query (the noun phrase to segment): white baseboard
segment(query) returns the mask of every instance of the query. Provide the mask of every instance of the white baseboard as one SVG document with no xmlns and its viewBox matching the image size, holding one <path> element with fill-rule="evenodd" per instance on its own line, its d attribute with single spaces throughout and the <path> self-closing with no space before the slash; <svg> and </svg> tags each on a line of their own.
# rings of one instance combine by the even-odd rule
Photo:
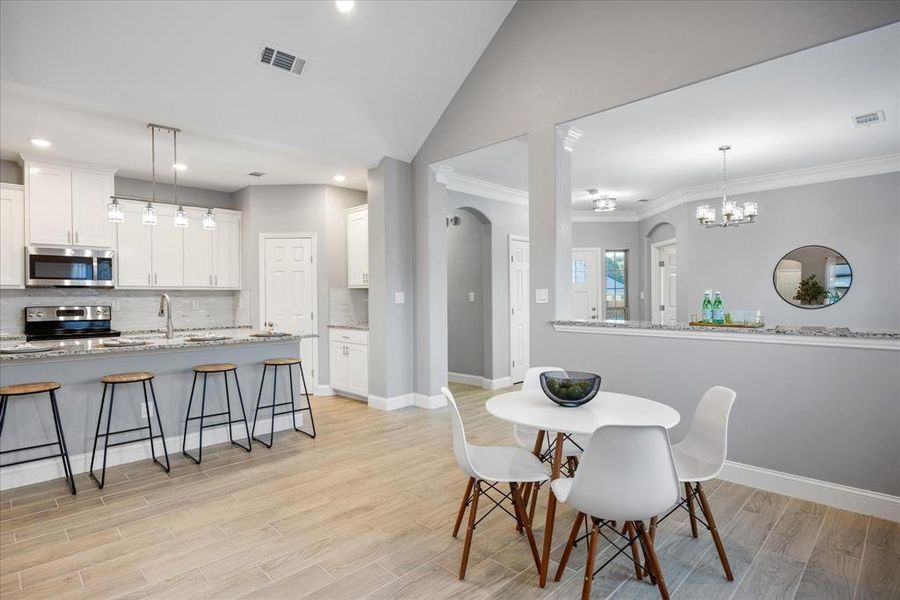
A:
<svg viewBox="0 0 900 600">
<path fill-rule="evenodd" d="M 335 395 L 334 390 L 328 385 L 321 385 L 321 384 L 316 387 L 315 395 L 320 396 L 331 396 Z"/>
<path fill-rule="evenodd" d="M 846 510 L 875 516 L 900 523 L 900 497 L 786 473 L 739 463 L 728 461 L 719 477 L 728 481 L 785 495 L 832 506 Z"/>
<path fill-rule="evenodd" d="M 509 376 L 496 379 L 490 379 L 480 376 L 461 373 L 448 372 L 448 381 L 450 382 L 481 387 L 482 389 L 491 390 L 511 386 L 512 382 Z"/>
<path fill-rule="evenodd" d="M 414 394 L 411 393 L 388 398 L 372 395 L 368 395 L 368 407 L 381 410 L 394 410 L 414 405 Z"/>
<path fill-rule="evenodd" d="M 64 473 L 60 457 L 3 468 L 0 480 L 0 489 L 4 490 L 64 477 Z M 107 456 L 107 467 L 143 460 L 149 460 L 151 456 L 149 442 L 145 441 L 109 448 Z M 225 426 L 204 430 L 204 447 L 229 441 Z M 70 455 L 70 463 L 74 474 L 88 472 L 92 453 L 86 453 Z M 165 437 L 166 448 L 170 455 L 179 455 L 182 445 L 182 436 Z M 276 417 L 274 431 L 282 431 L 293 427 L 289 413 Z M 199 434 L 195 432 L 187 435 L 187 449 L 195 455 L 199 442 Z M 271 419 L 260 418 L 257 424 L 257 433 L 263 436 L 270 430 Z M 244 443 L 246 433 L 241 425 L 233 424 L 233 435 L 236 441 Z M 95 462 L 95 473 L 98 473 L 102 460 L 102 448 L 98 447 L 98 453 Z M 162 450 L 161 440 L 157 439 L 155 445 L 158 457 Z M 303 414 L 297 416 L 299 426 L 303 424 Z"/>
<path fill-rule="evenodd" d="M 448 404 L 446 398 L 441 394 L 431 396 L 415 393 L 414 406 L 426 409 L 435 409 L 444 407 Z"/>
</svg>

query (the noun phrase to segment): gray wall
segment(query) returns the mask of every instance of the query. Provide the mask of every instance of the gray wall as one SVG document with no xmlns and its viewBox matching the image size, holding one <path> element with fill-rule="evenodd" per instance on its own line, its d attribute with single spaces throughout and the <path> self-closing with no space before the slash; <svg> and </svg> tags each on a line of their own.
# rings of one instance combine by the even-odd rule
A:
<svg viewBox="0 0 900 600">
<path fill-rule="evenodd" d="M 640 297 L 639 293 L 641 268 L 641 247 L 638 222 L 577 222 L 572 224 L 572 248 L 599 248 L 604 251 L 609 250 L 628 250 L 626 287 L 627 291 L 629 319 L 638 319 L 640 312 Z M 601 258 L 601 297 L 597 300 L 602 304 L 604 300 L 602 286 L 605 279 L 605 260 Z"/>
<path fill-rule="evenodd" d="M 317 233 L 319 245 L 314 251 L 317 258 L 317 314 L 320 339 L 319 344 L 319 382 L 324 385 L 328 380 L 328 325 L 330 321 L 330 285 L 346 285 L 346 245 L 330 238 L 345 227 L 344 207 L 366 203 L 366 193 L 353 190 L 343 190 L 321 185 L 299 185 L 295 186 L 250 186 L 235 193 L 236 209 L 242 210 L 242 265 L 244 296 L 249 305 L 249 319 L 255 327 L 259 322 L 259 233 Z"/>
<path fill-rule="evenodd" d="M 23 172 L 21 166 L 14 160 L 0 159 L 0 182 L 22 185 L 24 182 Z"/>
<path fill-rule="evenodd" d="M 178 190 L 178 199 L 181 204 L 209 208 L 215 208 L 236 209 L 236 201 L 232 193 L 179 185 Z M 115 190 L 117 194 L 137 196 L 147 198 L 151 196 L 152 185 L 151 181 L 115 177 Z M 171 203 L 174 196 L 173 186 L 169 184 L 156 182 L 156 197 L 162 202 Z"/>
<path fill-rule="evenodd" d="M 481 376 L 490 376 L 491 371 L 490 358 L 491 336 L 488 330 L 490 323 L 490 298 L 485 298 L 485 289 L 490 296 L 491 274 L 490 254 L 491 224 L 483 216 L 468 209 L 448 210 L 448 216 L 459 218 L 459 225 L 447 226 L 448 270 L 448 370 L 453 373 Z M 474 293 L 474 301 L 469 301 L 469 293 Z"/>
<path fill-rule="evenodd" d="M 416 257 L 416 388 L 421 394 L 436 395 L 446 376 L 446 243 L 442 231 L 445 207 L 429 199 L 439 195 L 430 164 L 525 133 L 529 139 L 531 287 L 551 289 L 549 304 L 532 304 L 531 348 L 533 365 L 550 360 L 588 369 L 601 369 L 602 350 L 596 336 L 557 335 L 548 322 L 557 315 L 556 286 L 572 226 L 557 202 L 557 124 L 888 23 L 900 19 L 900 4 L 893 2 L 595 2 L 521 2 L 515 6 L 421 148 L 413 163 Z M 732 352 L 730 365 L 753 364 L 756 356 L 768 356 L 763 369 L 754 369 L 734 382 L 743 408 L 734 421 L 733 458 L 780 470 L 897 493 L 896 465 L 873 457 L 886 456 L 885 448 L 896 448 L 898 439 L 881 434 L 888 427 L 899 430 L 895 403 L 898 384 L 896 354 L 857 350 L 780 348 L 766 355 L 772 346 L 740 345 Z M 666 397 L 646 385 L 678 390 L 682 404 L 697 398 L 696 388 L 709 382 L 685 376 L 698 371 L 699 351 L 676 341 L 660 344 L 642 338 L 619 352 L 614 365 L 667 364 L 651 378 L 634 367 L 620 380 L 613 380 L 609 389 Z M 854 411 L 852 429 L 857 434 L 842 446 L 854 445 L 831 467 L 819 458 L 837 452 L 828 436 L 843 428 L 847 397 L 865 398 L 865 409 Z M 814 376 L 815 402 L 802 402 L 789 392 Z M 818 358 L 828 350 L 829 368 L 812 368 Z M 771 427 L 771 404 L 777 404 L 778 428 Z M 799 371 L 789 366 L 798 359 L 810 367 Z M 722 383 L 729 383 L 734 366 L 722 373 Z M 795 427 L 802 435 L 784 436 L 784 428 Z M 808 429 L 805 423 L 812 409 L 816 414 Z M 716 353 L 712 346 L 702 356 Z M 785 445 L 797 451 L 786 454 Z M 845 390 L 851 379 L 854 390 Z"/>
</svg>

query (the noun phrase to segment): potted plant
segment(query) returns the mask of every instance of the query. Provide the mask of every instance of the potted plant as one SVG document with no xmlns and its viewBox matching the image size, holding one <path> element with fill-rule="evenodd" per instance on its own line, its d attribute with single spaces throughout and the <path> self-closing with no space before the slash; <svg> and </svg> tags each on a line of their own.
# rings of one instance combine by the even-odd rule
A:
<svg viewBox="0 0 900 600">
<path fill-rule="evenodd" d="M 793 299 L 799 302 L 803 305 L 822 305 L 827 293 L 826 289 L 817 281 L 815 273 L 801 280 Z"/>
</svg>

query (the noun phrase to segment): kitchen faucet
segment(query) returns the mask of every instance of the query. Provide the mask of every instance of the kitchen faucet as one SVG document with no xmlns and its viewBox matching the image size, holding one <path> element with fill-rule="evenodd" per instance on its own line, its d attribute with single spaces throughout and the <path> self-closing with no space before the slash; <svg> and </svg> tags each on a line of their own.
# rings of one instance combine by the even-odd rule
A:
<svg viewBox="0 0 900 600">
<path fill-rule="evenodd" d="M 161 296 L 158 317 L 166 316 L 166 339 L 173 339 L 174 337 L 173 321 L 172 317 L 171 302 L 168 294 L 162 294 Z"/>
</svg>

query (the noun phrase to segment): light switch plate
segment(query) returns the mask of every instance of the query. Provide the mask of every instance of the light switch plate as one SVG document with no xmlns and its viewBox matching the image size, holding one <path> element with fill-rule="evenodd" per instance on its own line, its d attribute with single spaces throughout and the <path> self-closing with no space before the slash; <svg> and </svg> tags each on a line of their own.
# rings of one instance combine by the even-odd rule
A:
<svg viewBox="0 0 900 600">
<path fill-rule="evenodd" d="M 545 288 L 535 289 L 535 303 L 542 304 L 549 303 L 549 289 Z"/>
<path fill-rule="evenodd" d="M 395 304 L 404 304 L 405 302 L 405 293 L 403 292 L 395 292 Z"/>
<path fill-rule="evenodd" d="M 475 302 L 475 292 L 469 292 L 468 295 L 468 302 L 472 303 Z"/>
<path fill-rule="evenodd" d="M 200 304 L 199 300 L 192 300 L 191 303 L 191 309 L 194 310 L 199 310 L 200 308 Z"/>
</svg>

